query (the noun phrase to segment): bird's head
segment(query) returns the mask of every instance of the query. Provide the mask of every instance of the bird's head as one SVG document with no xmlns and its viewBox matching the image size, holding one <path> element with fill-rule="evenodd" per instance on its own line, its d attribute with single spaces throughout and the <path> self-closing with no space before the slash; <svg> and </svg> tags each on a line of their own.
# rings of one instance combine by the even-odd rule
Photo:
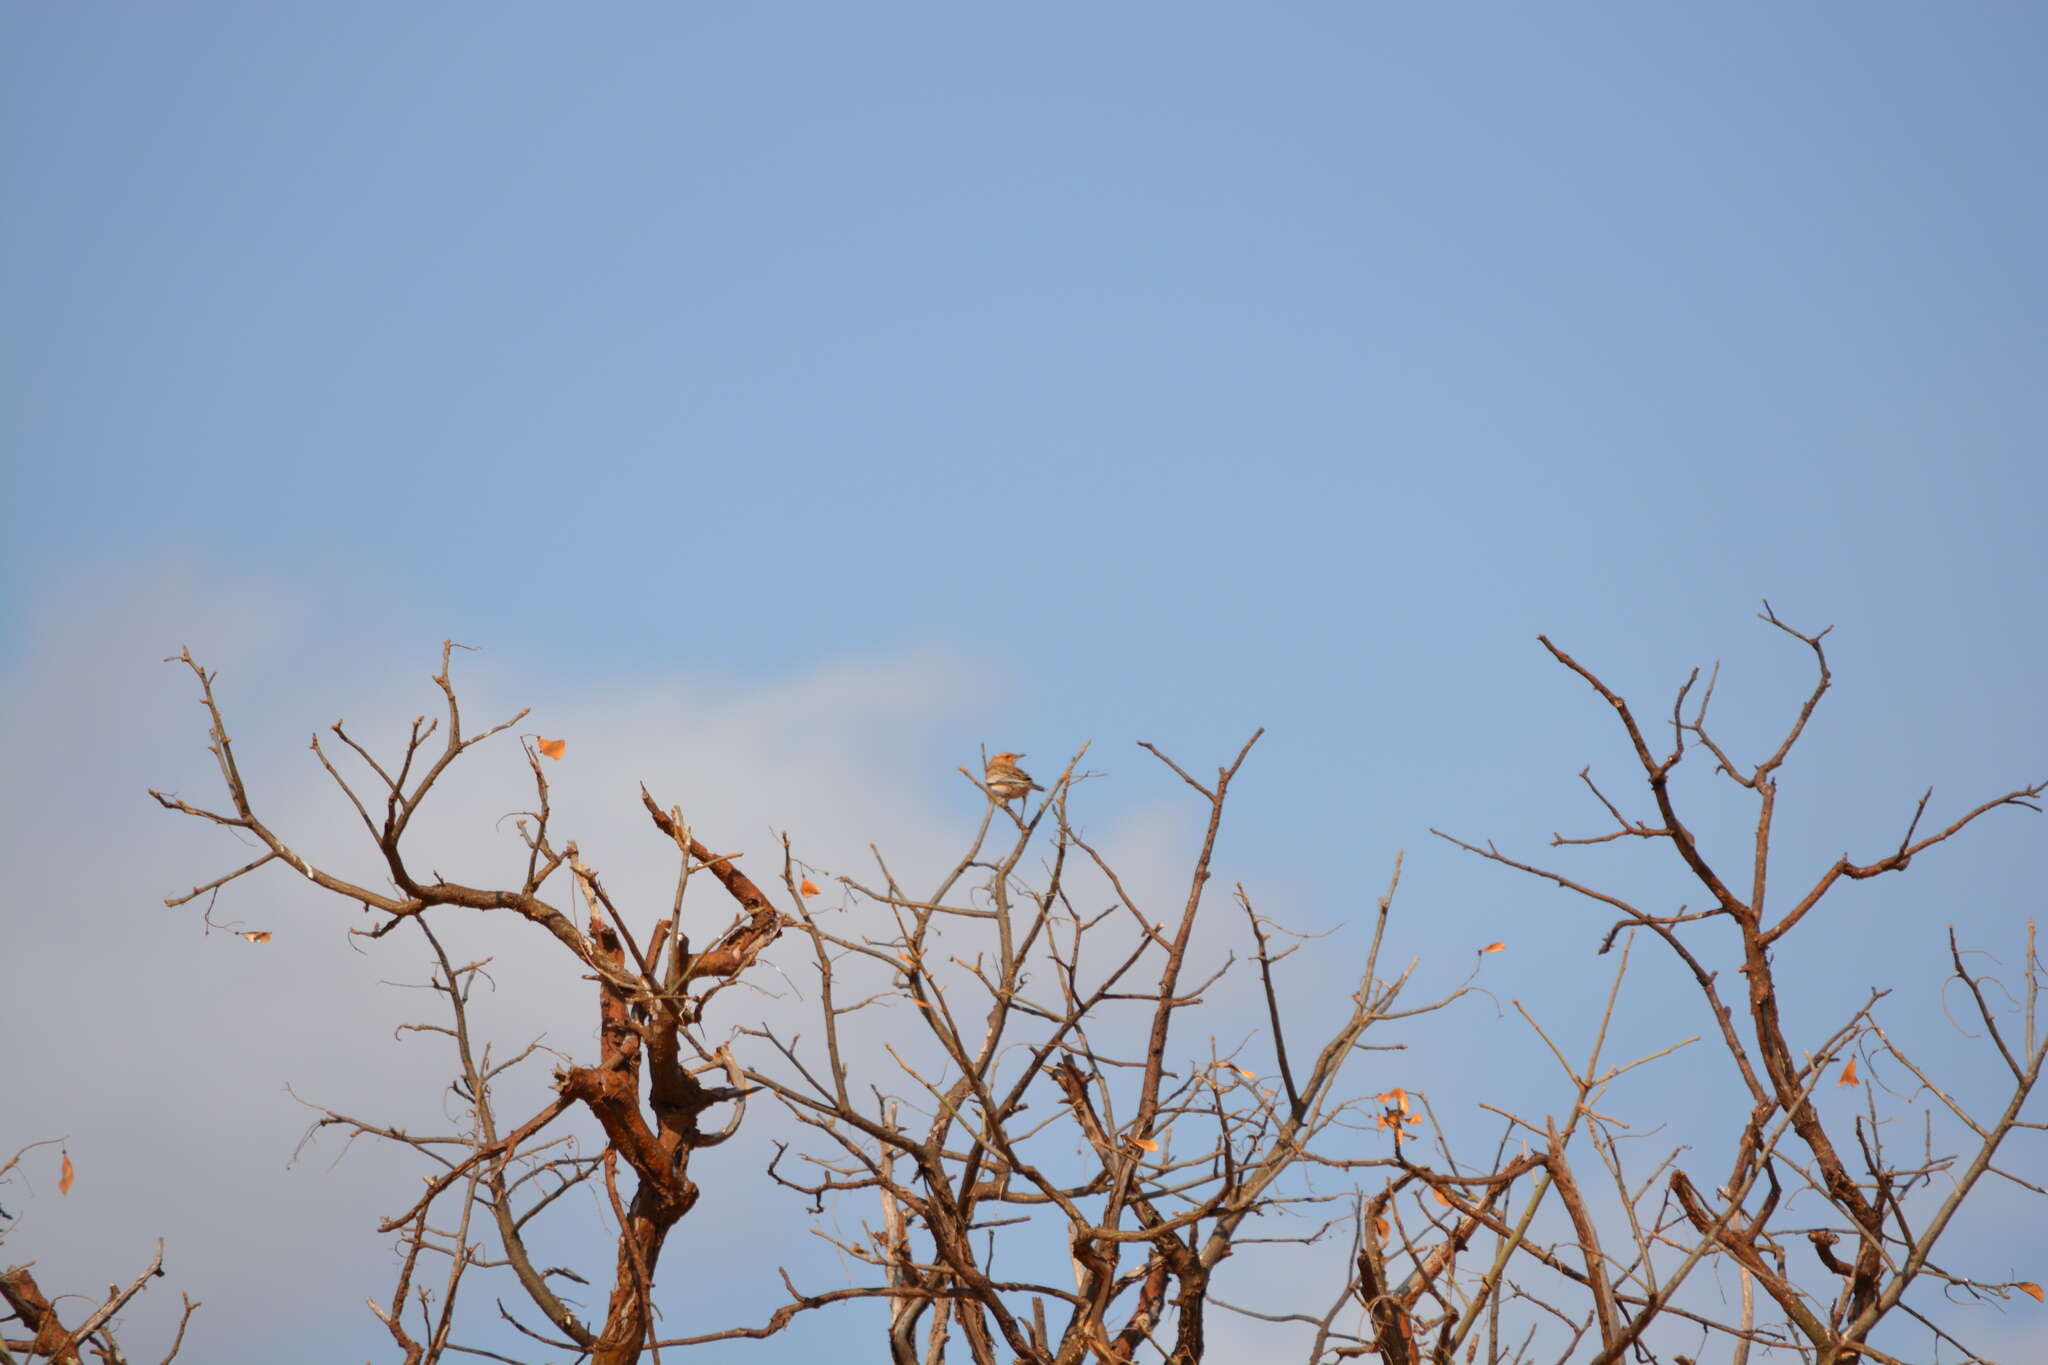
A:
<svg viewBox="0 0 2048 1365">
<path fill-rule="evenodd" d="M 990 764 L 1012 764 L 1025 755 L 1015 752 L 1003 752 L 993 755 L 990 760 Z"/>
</svg>

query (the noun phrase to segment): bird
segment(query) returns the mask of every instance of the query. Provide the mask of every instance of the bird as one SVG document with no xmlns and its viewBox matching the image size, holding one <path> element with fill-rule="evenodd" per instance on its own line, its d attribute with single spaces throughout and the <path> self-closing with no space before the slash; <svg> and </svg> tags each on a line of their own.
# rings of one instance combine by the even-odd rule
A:
<svg viewBox="0 0 2048 1365">
<path fill-rule="evenodd" d="M 1010 800 L 1044 789 L 1016 764 L 1016 760 L 1025 755 L 1013 752 L 1002 752 L 994 755 L 987 762 L 985 773 L 985 784 L 990 793 L 998 802 L 1006 805 Z"/>
</svg>

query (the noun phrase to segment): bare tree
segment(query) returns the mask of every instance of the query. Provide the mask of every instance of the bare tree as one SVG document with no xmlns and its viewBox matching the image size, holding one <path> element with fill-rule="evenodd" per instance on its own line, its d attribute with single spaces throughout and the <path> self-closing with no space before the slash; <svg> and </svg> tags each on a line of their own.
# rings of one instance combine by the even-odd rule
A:
<svg viewBox="0 0 2048 1365">
<path fill-rule="evenodd" d="M 1642 816 L 1580 774 L 1613 828 L 1553 842 L 1570 851 L 1634 842 L 1666 848 L 1689 891 L 1651 905 L 1465 839 L 1459 848 L 1567 889 L 1613 918 L 1600 950 L 1616 961 L 1600 1023 L 1577 1045 L 1515 1006 L 1559 1077 L 1558 1106 L 1541 1116 L 1479 1099 L 1449 1112 L 1412 1086 L 1365 1096 L 1347 1064 L 1471 992 L 1473 976 L 1422 991 L 1415 960 L 1384 967 L 1401 861 L 1365 925 L 1317 948 L 1354 955 L 1352 986 L 1331 989 L 1241 882 L 1220 905 L 1210 889 L 1228 798 L 1260 736 L 1205 778 L 1145 744 L 1191 799 L 1195 850 L 1171 893 L 1107 856 L 1080 819 L 1086 745 L 1031 806 L 1023 784 L 976 785 L 985 810 L 958 860 L 909 879 L 876 850 L 872 875 L 826 878 L 785 840 L 773 898 L 643 788 L 647 817 L 678 859 L 675 895 L 655 910 L 621 907 L 571 843 L 555 845 L 544 764 L 554 742 L 524 738 L 535 803 L 517 823 L 523 868 L 499 890 L 418 876 L 404 837 L 448 766 L 525 715 L 466 739 L 443 650 L 443 721 L 419 720 L 388 765 L 332 727 L 373 785 L 364 798 L 314 739 L 315 756 L 352 803 L 386 880 L 371 888 L 310 865 L 255 813 L 207 673 L 183 655 L 200 683 L 229 805 L 216 812 L 158 793 L 165 807 L 235 830 L 260 856 L 171 904 L 206 896 L 273 861 L 379 916 L 372 938 L 405 927 L 422 934 L 441 1011 L 420 1027 L 451 1047 L 455 1130 L 430 1136 L 325 1108 L 317 1126 L 406 1145 L 435 1166 L 426 1190 L 383 1223 L 401 1250 L 397 1288 L 375 1308 L 408 1365 L 459 1353 L 514 1358 L 458 1339 L 466 1276 L 510 1276 L 540 1319 L 510 1316 L 537 1348 L 613 1365 L 663 1351 L 776 1335 L 807 1311 L 867 1300 L 895 1363 L 1202 1361 L 1219 1311 L 1298 1337 L 1311 1364 L 1356 1358 L 1435 1363 L 1799 1358 L 1814 1365 L 1927 1358 L 1905 1339 L 1917 1323 L 1936 1353 L 1964 1352 L 1941 1300 L 2040 1297 L 2039 1287 L 1964 1266 L 1944 1238 L 1988 1178 L 2035 1195 L 2042 1182 L 2002 1160 L 2048 1059 L 2038 1015 L 2043 979 L 2031 927 L 2015 980 L 1992 979 L 1951 939 L 1951 980 L 2003 1082 L 1993 1096 L 1966 1095 L 1879 1018 L 1880 992 L 1812 1038 L 1785 1022 L 1803 983 L 1773 962 L 1772 948 L 1822 922 L 1830 891 L 1895 871 L 2005 806 L 2037 810 L 2044 783 L 2005 792 L 1922 834 L 1928 796 L 1883 857 L 1835 862 L 1788 894 L 1770 890 L 1779 777 L 1831 683 L 1822 639 L 1787 627 L 1766 609 L 1764 620 L 1811 651 L 1818 678 L 1779 742 L 1758 763 L 1738 764 L 1707 728 L 1715 679 L 1688 678 L 1670 709 L 1668 748 L 1596 674 L 1543 641 L 1617 716 L 1648 791 Z M 845 1285 L 806 1291 L 784 1270 L 788 1300 L 759 1324 L 664 1331 L 653 1286 L 668 1237 L 697 1201 L 688 1158 L 736 1135 L 748 1094 L 779 1101 L 745 1130 L 771 1178 L 809 1203 L 815 1228 L 856 1272 Z M 428 913 L 514 914 L 545 930 L 597 993 L 598 1057 L 560 1060 L 549 1101 L 512 1122 L 497 1112 L 503 1077 L 549 1049 L 499 1050 L 476 1034 L 470 1002 L 491 961 L 457 962 Z M 1726 1129 L 1651 1148 L 1661 1115 L 1623 1115 L 1626 1077 L 1713 1048 L 1745 1099 Z M 602 1314 L 584 1313 L 533 1244 L 541 1215 L 572 1190 L 595 1194 L 618 1234 Z M 1668 955 L 1693 996 L 1697 1032 L 1633 1043 L 1614 1024 L 1645 946 Z M 1740 867 L 1710 855 L 1673 791 L 1672 773 L 1691 757 L 1754 807 Z M 1265 1256 L 1334 1276 L 1321 1305 L 1231 1302 L 1217 1292 L 1219 1268 Z M 685 930 L 686 892 L 708 873 L 731 908 L 698 950 Z M 726 995 L 775 943 L 783 998 Z M 1920 1109 L 1919 1151 L 1899 1155 L 1898 1117 Z M 1860 1086 L 1860 1114 L 1822 1102 L 1822 1086 Z"/>
<path fill-rule="evenodd" d="M 1748 1102 L 1717 1149 L 1698 1139 L 1631 1170 L 1628 1125 L 1614 1118 L 1601 1097 L 1616 1077 L 1671 1050 L 1608 1065 L 1605 1021 L 1583 1067 L 1544 1037 L 1574 1091 L 1563 1120 L 1508 1115 L 1498 1152 L 1519 1141 L 1529 1154 L 1475 1176 L 1414 1161 L 1366 1206 L 1351 1295 L 1365 1304 L 1375 1328 L 1372 1349 L 1385 1361 L 1448 1361 L 1481 1331 L 1487 1360 L 1533 1358 L 1502 1325 L 1504 1297 L 1565 1328 L 1560 1360 L 1656 1359 L 1692 1335 L 1693 1350 L 1813 1361 L 1928 1359 L 1928 1346 L 1898 1346 L 1904 1327 L 1879 1334 L 1894 1316 L 1920 1327 L 1940 1351 L 1978 1358 L 1956 1341 L 1927 1300 L 2041 1298 L 2040 1286 L 1973 1274 L 1935 1251 L 1965 1202 L 1991 1177 L 2023 1196 L 2043 1189 L 1996 1160 L 2012 1134 L 2044 1126 L 2022 1117 L 2048 1056 L 2039 1018 L 2042 971 L 2032 924 L 2024 934 L 2017 980 L 1997 982 L 1971 969 L 1950 931 L 1951 975 L 2007 1085 L 1973 1108 L 1943 1085 L 1944 1071 L 1886 1032 L 1875 1011 L 1883 991 L 1819 1037 L 1795 1041 L 1785 1024 L 1786 1002 L 1801 992 L 1773 960 L 1772 948 L 1823 920 L 1823 900 L 1842 883 L 1895 873 L 1989 814 L 2010 807 L 2036 811 L 2046 783 L 2027 785 L 1974 805 L 1931 833 L 1921 827 L 1932 794 L 1922 795 L 1895 846 L 1867 863 L 1843 856 L 1787 894 L 1771 890 L 1779 776 L 1832 682 L 1822 638 L 1786 627 L 1766 606 L 1763 619 L 1811 652 L 1816 681 L 1779 741 L 1759 762 L 1740 763 L 1707 728 L 1715 678 L 1690 675 L 1670 708 L 1668 747 L 1658 746 L 1630 703 L 1546 637 L 1542 644 L 1613 711 L 1637 760 L 1651 813 L 1633 818 L 1584 771 L 1579 775 L 1614 827 L 1596 835 L 1554 838 L 1560 849 L 1642 841 L 1670 849 L 1679 872 L 1705 899 L 1701 909 L 1649 909 L 1580 875 L 1538 866 L 1484 844 L 1450 841 L 1487 860 L 1551 882 L 1615 917 L 1599 951 L 1624 946 L 1613 989 L 1622 990 L 1629 940 L 1645 935 L 1673 955 Z M 1745 857 L 1728 867 L 1710 857 L 1673 792 L 1673 771 L 1700 755 L 1753 805 Z M 1425 1246 L 1403 1236 L 1409 1275 L 1396 1283 L 1370 1231 L 1403 1186 L 1428 1186 L 1439 1205 Z M 1733 1318 L 1719 1312 L 1716 1295 L 1689 1293 L 1694 1272 L 1718 1261 L 1734 1266 L 1742 1292 Z M 1846 1122 L 1825 1116 L 1815 1091 L 1832 1084 L 1863 1087 L 1863 1109 Z M 1895 1118 L 1923 1106 L 1919 1151 L 1894 1155 Z M 1492 1246 L 1462 1281 L 1451 1272 L 1470 1238 L 1486 1233 Z M 1594 1153 L 1603 1203 L 1574 1168 L 1575 1137 Z M 1539 1221 L 1547 1200 L 1559 1209 L 1550 1227 Z M 1738 994 L 1729 1000 L 1724 973 L 1732 965 Z M 1507 1213 L 1511 1185 L 1529 1184 Z M 1714 1174 L 1693 1178 L 1703 1158 Z"/>
<path fill-rule="evenodd" d="M 423 1193 L 381 1225 L 398 1239 L 401 1269 L 387 1303 L 370 1302 L 409 1365 L 440 1360 L 456 1343 L 456 1305 L 465 1277 L 473 1269 L 508 1271 L 543 1321 L 538 1327 L 513 1317 L 514 1326 L 537 1342 L 609 1365 L 636 1361 L 653 1333 L 653 1276 L 670 1232 L 698 1200 L 688 1169 L 692 1153 L 725 1142 L 738 1127 L 746 1093 L 731 1058 L 694 1046 L 704 1004 L 750 965 L 781 928 L 774 906 L 726 856 L 712 856 L 673 812 L 645 803 L 680 860 L 674 903 L 641 939 L 572 842 L 555 847 L 543 757 L 554 743 L 529 736 L 524 741 L 536 804 L 517 821 L 524 866 L 504 887 L 476 887 L 416 872 L 405 836 L 451 765 L 528 714 L 467 736 L 450 672 L 452 641 L 433 680 L 443 695 L 444 716 L 415 720 L 395 760 L 383 763 L 336 722 L 332 736 L 370 775 L 367 799 L 338 769 L 316 733 L 311 746 L 319 763 L 347 797 L 387 877 L 381 889 L 349 881 L 309 862 L 260 816 L 243 775 L 209 674 L 187 652 L 178 656 L 198 680 L 228 807 L 216 811 L 152 790 L 162 806 L 236 832 L 262 850 L 253 861 L 165 903 L 186 904 L 274 862 L 381 917 L 369 938 L 411 925 L 428 943 L 447 1022 L 418 1025 L 449 1038 L 458 1068 L 449 1088 L 467 1122 L 454 1133 L 426 1135 L 328 1110 L 320 1123 L 410 1147 L 439 1169 Z M 587 1065 L 566 1062 L 554 1073 L 554 1098 L 528 1117 L 508 1124 L 495 1111 L 494 1086 L 505 1072 L 536 1055 L 532 1046 L 500 1061 L 471 1034 L 468 1012 L 471 988 L 489 961 L 455 965 L 427 921 L 434 909 L 509 913 L 545 930 L 596 989 L 600 1054 Z M 577 1312 L 557 1286 L 576 1272 L 539 1264 L 527 1244 L 529 1223 L 571 1189 L 600 1180 L 618 1232 L 609 1289 L 601 1316 Z M 708 872 L 738 906 L 738 914 L 699 951 L 677 927 L 692 876 Z M 555 1127 L 573 1109 L 589 1114 L 603 1136 L 599 1151 L 586 1154 Z M 581 919 L 543 894 L 557 880 L 583 902 Z M 705 1115 L 729 1105 L 724 1121 L 707 1127 Z M 480 1250 L 485 1227 L 494 1235 L 495 1253 Z"/>
<path fill-rule="evenodd" d="M 1204 1358 L 1213 1273 L 1224 1259 L 1259 1244 L 1315 1241 L 1347 1199 L 1344 1172 L 1391 1161 L 1346 1155 L 1378 1113 L 1343 1087 L 1345 1069 L 1372 1026 L 1428 1014 L 1461 996 L 1463 985 L 1414 1006 L 1403 1005 L 1415 962 L 1386 977 L 1379 967 L 1400 868 L 1378 903 L 1348 1006 L 1308 1051 L 1300 1050 L 1279 963 L 1295 952 L 1295 937 L 1260 914 L 1244 886 L 1236 887 L 1236 935 L 1210 922 L 1208 885 L 1229 791 L 1259 735 L 1206 782 L 1145 744 L 1199 800 L 1201 836 L 1181 894 L 1157 908 L 1080 832 L 1071 813 L 1080 753 L 1027 820 L 994 790 L 967 852 L 923 893 L 907 891 L 878 853 L 875 884 L 842 877 L 851 904 L 837 916 L 811 910 L 792 859 L 784 872 L 812 958 L 812 1040 L 755 1027 L 748 1079 L 779 1097 L 816 1140 L 792 1172 L 785 1152 L 769 1168 L 778 1180 L 818 1200 L 870 1199 L 873 1218 L 860 1236 L 834 1238 L 845 1255 L 874 1268 L 874 1282 L 839 1295 L 887 1300 L 889 1357 L 901 1365 L 943 1359 L 955 1338 L 972 1361 L 1127 1361 L 1146 1351 L 1180 1363 Z M 764 1326 L 674 1339 L 677 1345 L 772 1333 L 819 1300 L 799 1295 Z M 1021 869 L 1046 834 L 1038 877 Z"/>
</svg>

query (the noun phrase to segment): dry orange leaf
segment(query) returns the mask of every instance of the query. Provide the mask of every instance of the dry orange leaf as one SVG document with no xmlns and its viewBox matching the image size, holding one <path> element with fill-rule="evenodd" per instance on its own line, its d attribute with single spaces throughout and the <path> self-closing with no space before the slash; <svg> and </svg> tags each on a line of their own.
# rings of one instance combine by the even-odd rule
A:
<svg viewBox="0 0 2048 1365">
<path fill-rule="evenodd" d="M 256 943 L 265 943 L 270 941 L 272 937 L 272 931 L 243 931 L 238 934 L 249 941 Z"/>
<path fill-rule="evenodd" d="M 1255 1081 L 1257 1078 L 1255 1073 L 1249 1070 L 1242 1068 L 1237 1068 L 1238 1074 L 1244 1079 L 1248 1081 Z"/>
<path fill-rule="evenodd" d="M 820 894 L 820 889 L 810 878 L 806 877 L 802 881 L 799 888 L 800 894 L 805 897 L 813 897 Z"/>
<path fill-rule="evenodd" d="M 1159 1148 L 1159 1143 L 1155 1140 L 1134 1136 L 1133 1141 L 1140 1149 L 1150 1152 L 1156 1152 Z"/>
<path fill-rule="evenodd" d="M 2048 1295 L 2044 1295 L 2044 1291 L 2041 1285 L 2031 1282 L 2018 1282 L 2015 1287 L 2032 1297 L 2038 1302 L 2048 1302 Z"/>
<path fill-rule="evenodd" d="M 1397 1102 L 1402 1112 L 1407 1113 L 1410 1108 L 1407 1092 L 1403 1088 L 1397 1087 L 1389 1091 L 1381 1093 L 1374 1098 L 1381 1102 Z"/>
<path fill-rule="evenodd" d="M 62 1154 L 60 1172 L 60 1179 L 58 1183 L 60 1194 L 67 1195 L 75 1182 L 75 1169 L 67 1151 Z"/>
<path fill-rule="evenodd" d="M 1841 1075 L 1837 1082 L 1838 1086 L 1852 1086 L 1858 1084 L 1856 1072 L 1856 1059 L 1852 1058 L 1846 1062 Z"/>
<path fill-rule="evenodd" d="M 1440 1190 L 1434 1190 L 1433 1194 L 1437 1202 L 1447 1207 L 1451 1206 L 1452 1201 Z"/>
<path fill-rule="evenodd" d="M 1390 1224 L 1384 1216 L 1375 1216 L 1373 1225 L 1377 1240 L 1383 1243 L 1390 1233 Z"/>
<path fill-rule="evenodd" d="M 1504 941 L 1497 941 L 1484 947 L 1480 951 L 1483 953 L 1493 953 L 1501 951 L 1505 949 L 1508 944 Z"/>
<path fill-rule="evenodd" d="M 539 738 L 538 743 L 538 748 L 542 756 L 556 760 L 563 760 L 566 750 L 566 739 L 551 739 Z"/>
<path fill-rule="evenodd" d="M 1421 1114 L 1410 1114 L 1405 1121 L 1411 1125 L 1419 1124 L 1422 1120 Z"/>
</svg>

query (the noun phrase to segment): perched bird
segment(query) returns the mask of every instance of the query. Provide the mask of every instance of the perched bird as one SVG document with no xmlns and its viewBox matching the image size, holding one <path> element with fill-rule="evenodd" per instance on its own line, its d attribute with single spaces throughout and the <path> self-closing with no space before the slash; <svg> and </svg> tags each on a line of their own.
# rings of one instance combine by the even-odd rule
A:
<svg viewBox="0 0 2048 1365">
<path fill-rule="evenodd" d="M 1017 767 L 1015 761 L 1024 755 L 1012 752 L 994 754 L 988 761 L 985 772 L 985 785 L 997 801 L 1006 804 L 1011 800 L 1044 789 L 1032 780 L 1029 774 Z"/>
</svg>

